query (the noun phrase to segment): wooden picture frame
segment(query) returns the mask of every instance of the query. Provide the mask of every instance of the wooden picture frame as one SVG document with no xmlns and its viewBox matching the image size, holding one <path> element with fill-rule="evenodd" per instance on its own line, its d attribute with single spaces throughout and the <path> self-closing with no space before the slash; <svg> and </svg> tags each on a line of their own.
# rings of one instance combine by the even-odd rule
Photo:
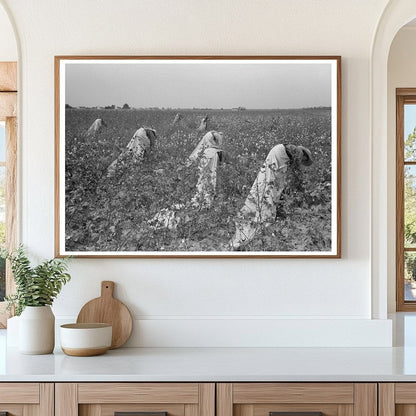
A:
<svg viewBox="0 0 416 416">
<path fill-rule="evenodd" d="M 213 258 L 339 258 L 341 254 L 341 57 L 335 56 L 55 56 L 55 256 L 60 257 L 70 255 L 78 257 Z"/>
</svg>

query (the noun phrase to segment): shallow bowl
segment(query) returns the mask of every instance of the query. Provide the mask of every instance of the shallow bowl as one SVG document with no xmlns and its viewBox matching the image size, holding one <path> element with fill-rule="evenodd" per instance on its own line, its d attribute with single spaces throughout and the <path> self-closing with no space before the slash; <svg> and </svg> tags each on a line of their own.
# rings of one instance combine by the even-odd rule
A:
<svg viewBox="0 0 416 416">
<path fill-rule="evenodd" d="M 72 323 L 70 324 L 65 324 L 60 326 L 60 333 L 61 347 L 64 353 L 73 356 L 90 356 L 103 354 L 111 347 L 112 335 L 112 326 L 105 323 Z"/>
</svg>

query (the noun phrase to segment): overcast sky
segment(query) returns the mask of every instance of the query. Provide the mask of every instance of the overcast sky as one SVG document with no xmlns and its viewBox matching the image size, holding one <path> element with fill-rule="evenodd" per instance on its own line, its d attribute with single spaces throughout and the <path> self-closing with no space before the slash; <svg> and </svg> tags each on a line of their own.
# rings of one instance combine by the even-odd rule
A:
<svg viewBox="0 0 416 416">
<path fill-rule="evenodd" d="M 405 109 L 404 113 L 405 113 L 404 135 L 404 140 L 406 141 L 408 137 L 409 134 L 413 133 L 414 130 L 416 126 L 416 105 L 411 104 L 407 104 L 406 106 L 405 104 Z"/>
<path fill-rule="evenodd" d="M 297 108 L 331 105 L 331 67 L 330 63 L 304 64 L 297 63 L 282 64 L 264 63 L 266 64 L 240 63 L 227 64 L 211 63 L 198 64 L 182 63 L 177 64 L 164 62 L 164 64 L 144 63 L 66 63 L 66 75 L 65 102 L 73 106 L 101 106 L 112 105 L 121 106 L 126 103 L 133 107 L 212 108 L 234 108 L 240 106 L 255 109 Z"/>
</svg>

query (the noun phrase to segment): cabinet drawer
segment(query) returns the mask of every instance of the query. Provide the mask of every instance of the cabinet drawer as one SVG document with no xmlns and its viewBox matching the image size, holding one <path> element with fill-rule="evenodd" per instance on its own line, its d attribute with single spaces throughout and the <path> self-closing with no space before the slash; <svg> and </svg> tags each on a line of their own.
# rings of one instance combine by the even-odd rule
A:
<svg viewBox="0 0 416 416">
<path fill-rule="evenodd" d="M 54 416 L 54 405 L 53 384 L 47 383 L 0 383 L 0 415 L 17 416 L 35 415 L 50 416 Z"/>
<path fill-rule="evenodd" d="M 377 416 L 377 385 L 373 383 L 233 383 L 219 383 L 217 387 L 217 416 L 319 416 Z"/>
<path fill-rule="evenodd" d="M 55 387 L 56 416 L 97 416 L 112 416 L 124 413 L 133 415 L 137 413 L 142 416 L 215 416 L 215 384 L 211 383 L 58 383 Z"/>
<path fill-rule="evenodd" d="M 160 405 L 130 404 L 115 403 L 111 404 L 79 404 L 79 416 L 86 416 L 96 415 L 105 416 L 113 416 L 125 413 L 136 416 L 147 416 L 151 414 L 157 414 L 163 412 L 166 412 L 166 416 L 185 416 L 185 405 L 164 405 L 162 411 Z"/>
<path fill-rule="evenodd" d="M 199 383 L 194 383 L 185 384 L 177 383 L 113 383 L 109 384 L 99 383 L 80 383 L 78 386 L 78 402 L 81 403 L 188 403 L 197 404 L 199 401 Z"/>
<path fill-rule="evenodd" d="M 0 403 L 11 403 L 34 404 L 38 404 L 40 400 L 39 383 L 0 383 Z"/>
<path fill-rule="evenodd" d="M 416 383 L 379 383 L 379 416 L 412 416 L 416 415 Z"/>
</svg>

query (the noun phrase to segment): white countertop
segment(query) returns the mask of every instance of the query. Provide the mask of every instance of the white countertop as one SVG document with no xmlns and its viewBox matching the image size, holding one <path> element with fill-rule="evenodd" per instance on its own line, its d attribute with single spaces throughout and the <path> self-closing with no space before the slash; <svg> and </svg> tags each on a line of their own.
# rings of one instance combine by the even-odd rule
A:
<svg viewBox="0 0 416 416">
<path fill-rule="evenodd" d="M 155 382 L 176 381 L 181 382 L 266 381 L 416 381 L 416 348 L 397 348 L 121 348 L 96 357 L 70 357 L 57 350 L 52 355 L 22 355 L 12 348 L 4 351 L 0 358 L 0 381 L 18 381 L 61 382 L 68 381 L 79 382 L 98 381 Z"/>
<path fill-rule="evenodd" d="M 416 327 L 416 314 L 406 315 L 397 314 L 394 318 L 395 347 L 391 348 L 121 348 L 96 357 L 74 357 L 66 356 L 57 345 L 54 354 L 46 355 L 24 355 L 19 353 L 15 347 L 6 347 L 6 330 L 0 330 L 0 381 L 73 382 L 197 382 L 243 382 L 342 381 L 361 382 L 416 381 Z"/>
</svg>

